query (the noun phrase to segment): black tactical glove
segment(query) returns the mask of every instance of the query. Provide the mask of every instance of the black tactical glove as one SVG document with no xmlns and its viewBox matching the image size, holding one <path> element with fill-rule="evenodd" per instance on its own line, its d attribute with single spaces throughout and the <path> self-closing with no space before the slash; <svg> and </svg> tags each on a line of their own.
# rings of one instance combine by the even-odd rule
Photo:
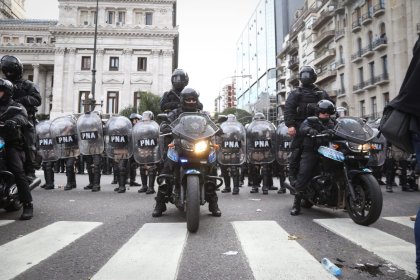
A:
<svg viewBox="0 0 420 280">
<path fill-rule="evenodd" d="M 16 121 L 12 120 L 6 120 L 4 123 L 5 127 L 10 129 L 14 129 L 12 130 L 16 129 L 17 125 Z"/>
<path fill-rule="evenodd" d="M 327 130 L 324 130 L 320 133 L 325 134 L 327 134 L 329 138 L 330 137 L 334 137 L 335 135 L 335 134 L 334 130 L 330 129 L 325 129 Z"/>
<path fill-rule="evenodd" d="M 311 128 L 312 129 L 309 129 L 307 134 L 310 136 L 314 136 L 320 133 L 316 130 Z"/>
</svg>

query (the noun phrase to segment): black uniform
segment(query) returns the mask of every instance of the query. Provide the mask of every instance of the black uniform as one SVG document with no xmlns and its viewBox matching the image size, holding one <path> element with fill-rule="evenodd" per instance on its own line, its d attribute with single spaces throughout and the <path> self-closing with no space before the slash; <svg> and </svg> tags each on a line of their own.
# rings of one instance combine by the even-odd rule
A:
<svg viewBox="0 0 420 280">
<path fill-rule="evenodd" d="M 168 90 L 170 91 L 165 92 L 160 102 L 160 107 L 162 112 L 169 112 L 176 109 L 180 106 L 180 92 L 178 92 L 174 89 Z M 198 109 L 202 111 L 203 107 L 202 103 L 198 102 Z"/>
<path fill-rule="evenodd" d="M 288 127 L 295 127 L 296 131 L 296 135 L 293 139 L 291 145 L 291 152 L 289 160 L 289 173 L 291 177 L 296 177 L 299 167 L 299 160 L 302 152 L 301 148 L 303 143 L 304 136 L 299 132 L 299 128 L 302 122 L 308 117 L 315 115 L 315 109 L 317 102 L 323 99 L 330 100 L 330 98 L 327 93 L 316 86 L 312 84 L 312 85 L 303 86 L 303 85 L 290 92 L 290 93 L 286 101 L 284 113 L 285 125 Z"/>
</svg>

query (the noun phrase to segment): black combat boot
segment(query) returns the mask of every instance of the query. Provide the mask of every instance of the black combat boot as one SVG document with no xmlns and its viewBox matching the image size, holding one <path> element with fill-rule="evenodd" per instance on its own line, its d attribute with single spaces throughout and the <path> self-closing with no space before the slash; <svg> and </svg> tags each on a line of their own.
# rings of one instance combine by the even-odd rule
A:
<svg viewBox="0 0 420 280">
<path fill-rule="evenodd" d="M 287 188 L 290 189 L 290 185 L 284 181 L 280 181 L 280 189 L 278 190 L 278 194 L 282 194 L 286 193 L 286 190 Z"/>
<path fill-rule="evenodd" d="M 295 194 L 294 202 L 292 208 L 291 212 L 289 213 L 293 216 L 296 216 L 300 214 L 301 210 L 301 202 L 302 196 L 299 192 Z"/>
<path fill-rule="evenodd" d="M 220 217 L 222 213 L 221 212 L 218 206 L 218 198 L 216 194 L 215 193 L 213 194 L 209 194 L 207 195 L 209 206 L 209 211 L 211 212 L 212 216 L 219 217 Z"/>
<path fill-rule="evenodd" d="M 54 183 L 54 173 L 52 169 L 51 169 L 44 170 L 45 174 L 44 175 L 46 183 L 44 187 L 44 189 L 48 190 L 53 189 L 55 188 Z"/>
<path fill-rule="evenodd" d="M 148 187 L 147 186 L 147 179 L 148 179 L 146 174 L 144 174 L 146 173 L 141 171 L 140 173 L 142 184 L 141 183 L 142 187 L 138 190 L 139 193 L 143 193 L 147 192 Z"/>
<path fill-rule="evenodd" d="M 147 189 L 146 194 L 154 194 L 155 192 L 154 187 L 155 177 L 157 177 L 153 174 L 149 174 L 148 176 L 149 178 L 149 184 Z"/>
<path fill-rule="evenodd" d="M 159 190 L 155 199 L 156 200 L 156 204 L 154 210 L 152 214 L 152 217 L 158 217 L 162 216 L 162 213 L 166 211 L 165 194 L 165 192 L 162 192 L 161 187 L 159 187 Z"/>
<path fill-rule="evenodd" d="M 252 188 L 250 192 L 251 193 L 258 193 L 259 191 L 259 186 L 252 186 Z"/>
<path fill-rule="evenodd" d="M 392 193 L 393 192 L 393 188 L 392 185 L 386 185 L 386 192 Z"/>
<path fill-rule="evenodd" d="M 98 169 L 98 172 L 95 172 L 93 175 L 93 179 L 94 179 L 93 181 L 92 192 L 97 192 L 101 190 L 100 182 L 101 174 Z"/>
<path fill-rule="evenodd" d="M 269 195 L 268 194 L 269 187 L 264 185 L 263 185 L 262 189 L 262 193 L 265 195 Z"/>
<path fill-rule="evenodd" d="M 22 214 L 20 218 L 20 220 L 30 220 L 33 216 L 33 205 L 30 201 L 29 203 L 24 203 L 23 206 L 23 210 Z"/>
</svg>

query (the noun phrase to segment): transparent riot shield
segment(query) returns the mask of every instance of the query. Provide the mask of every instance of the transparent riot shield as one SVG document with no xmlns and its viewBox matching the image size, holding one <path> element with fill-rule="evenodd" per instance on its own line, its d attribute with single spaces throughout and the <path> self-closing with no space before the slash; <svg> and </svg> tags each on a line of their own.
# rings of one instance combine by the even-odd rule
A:
<svg viewBox="0 0 420 280">
<path fill-rule="evenodd" d="M 54 140 L 54 148 L 59 158 L 65 158 L 76 157 L 80 155 L 79 145 L 78 144 L 77 131 L 76 120 L 72 115 L 60 117 L 52 121 L 50 127 L 50 131 L 51 135 Z"/>
<path fill-rule="evenodd" d="M 217 159 L 220 165 L 241 165 L 245 162 L 246 158 L 246 134 L 244 126 L 239 122 L 235 120 L 231 121 L 228 120 L 221 124 L 221 128 L 224 133 L 216 138 L 219 145 L 219 149 L 217 153 Z"/>
<path fill-rule="evenodd" d="M 162 158 L 162 140 L 159 136 L 159 124 L 155 121 L 146 119 L 138 122 L 133 128 L 132 136 L 133 154 L 134 158 L 136 162 L 143 165 L 150 164 L 155 164 L 160 162 Z"/>
<path fill-rule="evenodd" d="M 55 140 L 51 135 L 50 131 L 51 121 L 49 120 L 45 120 L 38 123 L 35 128 L 36 128 L 37 143 L 38 151 L 39 155 L 43 158 L 41 159 L 46 162 L 51 161 L 55 161 L 59 159 L 59 156 L 56 149 L 54 149 L 55 144 Z"/>
<path fill-rule="evenodd" d="M 385 137 L 381 134 L 379 134 L 379 131 L 375 128 L 372 129 L 375 131 L 376 136 L 372 139 L 370 152 L 370 156 L 368 164 L 368 166 L 374 167 L 378 167 L 382 166 L 385 162 L 386 158 L 386 150 L 387 148 L 386 141 Z"/>
<path fill-rule="evenodd" d="M 104 130 L 105 140 L 105 151 L 107 156 L 117 161 L 130 158 L 132 155 L 132 143 L 131 145 L 132 137 L 132 125 L 129 119 L 123 116 L 113 116 L 106 122 Z"/>
<path fill-rule="evenodd" d="M 95 112 L 89 112 L 91 113 L 86 113 L 80 116 L 77 121 L 77 134 L 79 142 L 80 152 L 84 155 L 92 155 L 101 154 L 104 150 L 104 143 L 102 122 L 100 116 Z"/>
<path fill-rule="evenodd" d="M 268 164 L 272 163 L 275 159 L 275 138 L 276 130 L 275 126 L 271 123 L 265 120 L 254 120 L 248 127 L 246 131 L 246 145 L 247 161 L 252 164 Z"/>
<path fill-rule="evenodd" d="M 284 122 L 280 123 L 276 131 L 276 158 L 277 162 L 281 165 L 287 165 L 288 163 L 288 158 L 291 151 L 291 145 L 292 139 L 293 138 L 288 135 L 288 128 L 285 124 Z"/>
</svg>

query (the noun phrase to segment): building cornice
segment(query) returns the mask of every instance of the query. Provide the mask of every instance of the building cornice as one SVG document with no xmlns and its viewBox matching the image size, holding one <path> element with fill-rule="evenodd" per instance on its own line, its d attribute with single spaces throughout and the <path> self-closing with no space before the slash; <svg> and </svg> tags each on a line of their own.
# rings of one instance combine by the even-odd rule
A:
<svg viewBox="0 0 420 280">
<path fill-rule="evenodd" d="M 21 53 L 40 54 L 52 54 L 56 53 L 54 47 L 41 47 L 37 48 L 31 47 L 27 47 L 14 45 L 10 46 L 6 45 L 0 45 L 0 53 Z"/>
<path fill-rule="evenodd" d="M 98 28 L 97 35 L 104 37 L 120 37 L 124 36 L 135 37 L 156 37 L 173 38 L 179 35 L 177 27 L 172 29 L 166 28 L 157 28 L 159 27 L 151 28 L 128 27 L 122 28 Z M 49 30 L 53 36 L 94 36 L 94 28 L 86 28 L 66 27 L 58 26 Z"/>
<path fill-rule="evenodd" d="M 161 4 L 172 4 L 176 3 L 176 0 L 106 0 L 102 2 L 121 3 L 138 3 L 136 4 L 142 3 Z M 89 2 L 96 3 L 96 0 L 58 0 L 59 2 L 59 4 L 64 3 L 68 3 L 70 2 L 75 3 L 85 2 L 83 3 Z"/>
</svg>

